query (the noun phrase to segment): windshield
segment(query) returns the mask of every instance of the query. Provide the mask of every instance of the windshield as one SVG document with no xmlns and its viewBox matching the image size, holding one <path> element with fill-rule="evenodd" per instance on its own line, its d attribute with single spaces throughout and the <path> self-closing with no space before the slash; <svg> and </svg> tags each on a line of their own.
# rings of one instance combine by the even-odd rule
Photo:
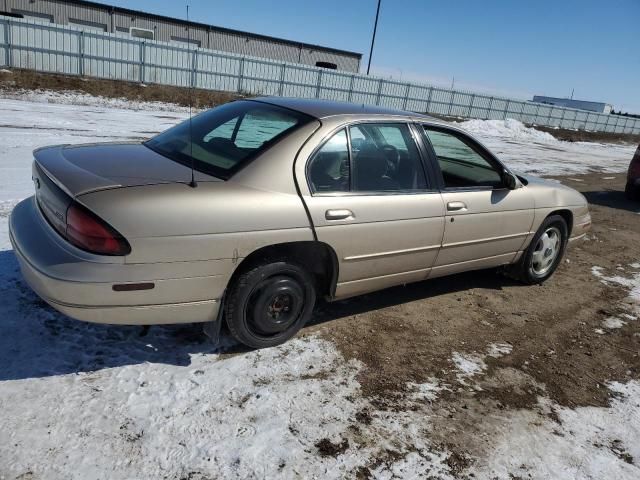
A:
<svg viewBox="0 0 640 480">
<path fill-rule="evenodd" d="M 190 167 L 192 153 L 195 170 L 226 179 L 290 131 L 312 120 L 309 116 L 276 106 L 252 101 L 238 101 L 226 104 L 204 112 L 191 119 L 191 133 L 189 119 L 147 141 L 145 145 L 160 154 Z"/>
</svg>

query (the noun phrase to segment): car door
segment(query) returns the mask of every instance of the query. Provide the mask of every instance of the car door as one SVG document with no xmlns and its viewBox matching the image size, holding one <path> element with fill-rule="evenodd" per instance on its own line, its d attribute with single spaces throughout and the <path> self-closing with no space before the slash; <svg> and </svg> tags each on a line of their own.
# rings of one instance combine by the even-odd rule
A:
<svg viewBox="0 0 640 480">
<path fill-rule="evenodd" d="M 477 142 L 459 130 L 438 126 L 423 125 L 426 144 L 436 169 L 446 213 L 443 242 L 431 273 L 431 277 L 473 269 L 494 267 L 512 262 L 521 251 L 532 226 L 534 215 L 534 200 L 527 188 L 518 183 L 518 188 L 511 190 L 504 185 L 505 167 L 489 152 Z"/>
<path fill-rule="evenodd" d="M 415 140 L 419 130 L 406 123 L 380 123 L 373 122 L 339 126 L 332 129 L 308 156 L 306 161 L 296 163 L 296 174 L 301 194 L 313 224 L 317 239 L 330 245 L 336 252 L 339 270 L 335 298 L 343 298 L 394 285 L 412 282 L 426 278 L 440 248 L 444 227 L 444 208 L 441 196 L 436 187 L 426 176 L 422 157 Z"/>
</svg>

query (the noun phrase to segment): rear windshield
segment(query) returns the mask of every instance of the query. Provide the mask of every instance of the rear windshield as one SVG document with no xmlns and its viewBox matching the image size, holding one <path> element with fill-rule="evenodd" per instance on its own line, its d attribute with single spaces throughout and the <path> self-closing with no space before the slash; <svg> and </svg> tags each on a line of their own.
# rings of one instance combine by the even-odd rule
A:
<svg viewBox="0 0 640 480">
<path fill-rule="evenodd" d="M 224 179 L 228 178 L 245 164 L 272 145 L 289 132 L 312 120 L 312 117 L 294 111 L 263 103 L 251 101 L 239 101 L 226 104 L 204 112 L 192 118 L 191 123 L 187 120 L 147 141 L 145 145 L 160 154 L 190 167 L 192 153 L 194 166 L 196 170 Z"/>
</svg>

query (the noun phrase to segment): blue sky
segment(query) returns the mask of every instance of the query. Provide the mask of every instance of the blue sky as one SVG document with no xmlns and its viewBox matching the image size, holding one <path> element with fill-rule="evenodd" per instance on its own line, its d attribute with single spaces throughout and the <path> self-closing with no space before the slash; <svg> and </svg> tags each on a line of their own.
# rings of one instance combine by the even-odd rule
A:
<svg viewBox="0 0 640 480">
<path fill-rule="evenodd" d="M 372 64 L 372 73 L 388 77 L 450 85 L 454 76 L 456 87 L 527 98 L 535 94 L 566 97 L 575 89 L 574 98 L 612 103 L 616 109 L 640 113 L 640 0 L 448 0 L 383 0 Z M 365 72 L 377 0 L 325 0 L 321 2 L 302 0 L 190 0 L 190 17 L 195 21 L 360 52 L 363 56 L 361 70 Z M 185 18 L 185 2 L 161 2 L 149 0 L 111 0 L 104 3 L 166 15 Z"/>
</svg>

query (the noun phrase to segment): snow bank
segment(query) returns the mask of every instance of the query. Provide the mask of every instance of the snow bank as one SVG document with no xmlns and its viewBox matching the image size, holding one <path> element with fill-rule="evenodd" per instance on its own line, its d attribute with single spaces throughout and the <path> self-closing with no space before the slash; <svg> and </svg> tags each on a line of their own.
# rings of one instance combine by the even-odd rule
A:
<svg viewBox="0 0 640 480">
<path fill-rule="evenodd" d="M 534 128 L 527 127 L 519 121 L 514 119 L 498 120 L 482 120 L 474 119 L 458 123 L 457 126 L 475 135 L 508 138 L 514 140 L 529 141 L 547 143 L 557 143 L 558 141 L 551 134 L 537 130 Z"/>
<path fill-rule="evenodd" d="M 0 89 L 0 99 L 18 100 L 36 103 L 46 103 L 67 105 L 101 107 L 134 110 L 181 112 L 188 112 L 188 107 L 166 102 L 146 101 L 131 100 L 126 98 L 115 98 L 95 96 L 78 91 L 23 90 L 25 89 L 10 90 L 4 90 Z"/>
</svg>

